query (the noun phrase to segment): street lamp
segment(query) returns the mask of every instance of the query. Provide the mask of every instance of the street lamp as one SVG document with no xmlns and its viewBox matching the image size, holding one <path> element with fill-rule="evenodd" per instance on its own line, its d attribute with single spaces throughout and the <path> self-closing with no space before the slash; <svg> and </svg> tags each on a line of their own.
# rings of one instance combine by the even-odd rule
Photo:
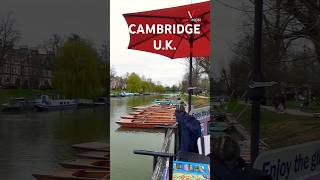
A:
<svg viewBox="0 0 320 180">
<path fill-rule="evenodd" d="M 253 64 L 253 70 L 251 74 L 251 79 L 250 77 L 251 82 L 263 82 L 264 79 L 261 68 L 262 36 L 262 26 L 263 4 L 263 0 L 255 0 L 255 4 L 254 35 L 254 56 L 252 66 Z M 264 92 L 264 87 L 257 86 L 249 89 L 250 96 L 252 101 L 251 124 L 251 161 L 253 164 L 259 153 L 260 130 L 260 105 Z"/>
</svg>

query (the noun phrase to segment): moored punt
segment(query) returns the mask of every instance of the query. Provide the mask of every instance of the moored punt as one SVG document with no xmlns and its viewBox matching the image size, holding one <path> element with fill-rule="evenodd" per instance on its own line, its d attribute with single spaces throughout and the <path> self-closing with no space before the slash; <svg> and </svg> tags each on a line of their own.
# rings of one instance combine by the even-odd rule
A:
<svg viewBox="0 0 320 180">
<path fill-rule="evenodd" d="M 144 112 L 139 112 L 135 111 L 135 112 L 128 113 L 131 115 L 139 115 L 143 113 Z"/>
<path fill-rule="evenodd" d="M 93 151 L 87 151 L 89 152 L 85 152 L 77 154 L 77 156 L 84 158 L 100 159 L 103 160 L 109 160 L 110 153 L 109 152 Z"/>
<path fill-rule="evenodd" d="M 84 143 L 72 145 L 72 148 L 84 150 L 95 151 L 100 151 L 109 152 L 109 145 L 107 143 L 99 142 L 90 142 L 88 143 Z"/>
<path fill-rule="evenodd" d="M 108 171 L 96 170 L 75 169 L 74 169 L 58 169 L 60 170 L 55 170 L 55 171 L 44 174 L 32 174 L 32 176 L 39 180 L 92 180 L 105 179 L 109 179 L 109 173 Z"/>
<path fill-rule="evenodd" d="M 174 114 L 175 110 L 173 109 L 156 109 L 152 110 L 136 110 L 129 113 L 130 114 L 134 114 L 138 115 L 145 114 Z"/>
<path fill-rule="evenodd" d="M 172 106 L 170 106 L 152 105 L 152 106 L 142 108 L 140 107 L 136 107 L 137 110 L 134 111 L 125 116 L 121 116 L 122 119 L 116 122 L 118 124 L 122 127 L 129 128 L 154 128 L 157 126 L 162 126 L 171 125 L 176 123 L 175 113 L 175 108 Z"/>
<path fill-rule="evenodd" d="M 172 122 L 176 122 L 176 119 L 172 118 L 161 119 L 155 118 L 144 118 L 138 119 L 122 118 L 121 120 L 117 121 L 118 124 L 118 122 L 122 123 L 120 122 L 135 123 L 140 123 L 155 122 L 153 123 L 157 122 L 159 123 Z"/>
<path fill-rule="evenodd" d="M 160 125 L 170 123 L 174 123 L 177 121 L 173 120 L 137 120 L 127 119 L 123 119 L 119 121 L 117 121 L 118 124 L 129 123 L 140 123 L 149 124 L 151 123 Z"/>
<path fill-rule="evenodd" d="M 137 107 L 132 107 L 132 109 L 144 109 L 152 107 L 153 106 L 135 106 Z"/>
<path fill-rule="evenodd" d="M 155 121 L 142 120 L 124 119 L 121 120 L 116 122 L 118 124 L 122 126 L 122 127 L 129 128 L 155 128 L 157 126 L 171 125 L 176 123 L 176 121 L 175 120 L 159 121 L 153 120 Z"/>
<path fill-rule="evenodd" d="M 170 119 L 168 118 L 175 119 L 175 116 L 171 115 L 156 115 L 150 114 L 152 115 L 146 115 L 148 116 L 142 115 L 131 115 L 121 116 L 121 118 L 126 119 L 136 119 L 147 118 L 145 117 L 150 118 L 165 119 Z"/>
<path fill-rule="evenodd" d="M 81 169 L 97 169 L 106 170 L 110 170 L 110 161 L 108 160 L 101 160 L 83 159 L 77 159 L 75 160 L 65 161 L 59 164 L 62 166 L 66 168 Z"/>
</svg>

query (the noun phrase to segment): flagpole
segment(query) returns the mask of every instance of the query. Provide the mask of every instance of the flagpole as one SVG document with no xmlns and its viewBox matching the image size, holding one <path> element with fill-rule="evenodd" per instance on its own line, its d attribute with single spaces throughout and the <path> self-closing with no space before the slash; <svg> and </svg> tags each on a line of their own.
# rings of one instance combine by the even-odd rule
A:
<svg viewBox="0 0 320 180">
<path fill-rule="evenodd" d="M 188 94 L 189 92 L 188 99 L 188 113 L 190 113 L 191 109 L 192 99 L 191 101 L 192 97 L 192 93 L 191 90 L 192 92 L 191 86 L 192 88 L 192 72 L 193 56 L 193 42 L 194 38 L 193 33 L 190 37 L 189 41 L 190 49 L 189 70 L 189 89 Z"/>
</svg>

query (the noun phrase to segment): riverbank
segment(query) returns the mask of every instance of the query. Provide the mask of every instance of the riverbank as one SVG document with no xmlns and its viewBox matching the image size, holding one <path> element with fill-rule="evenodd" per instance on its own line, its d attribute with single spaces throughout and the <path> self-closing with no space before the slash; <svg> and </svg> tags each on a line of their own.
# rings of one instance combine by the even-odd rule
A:
<svg viewBox="0 0 320 180">
<path fill-rule="evenodd" d="M 320 105 L 318 103 L 314 102 L 310 102 L 309 106 L 302 108 L 302 106 L 303 102 L 301 101 L 287 101 L 286 104 L 287 107 L 290 108 L 295 108 L 300 110 L 303 111 L 311 113 L 320 113 Z"/>
<path fill-rule="evenodd" d="M 46 94 L 51 93 L 54 91 L 52 90 L 46 90 L 28 89 L 0 89 L 0 104 L 2 104 L 9 101 L 11 99 L 20 97 L 31 98 L 36 96 L 37 95 L 42 94 Z"/>
<path fill-rule="evenodd" d="M 320 130 L 319 119 L 314 117 L 300 116 L 275 112 L 261 107 L 261 139 L 271 146 L 272 149 L 277 148 L 298 144 L 319 139 L 320 137 Z M 245 127 L 248 132 L 250 132 L 251 112 L 251 105 L 247 105 L 236 102 L 231 102 L 222 105 L 218 107 L 218 110 L 227 112 L 233 114 L 234 117 L 236 117 L 237 121 Z"/>
<path fill-rule="evenodd" d="M 209 106 L 209 102 L 210 98 L 209 97 L 199 96 L 192 95 L 192 105 L 194 108 L 198 108 L 206 106 Z M 187 104 L 188 100 L 188 94 L 182 94 L 181 96 Z"/>
</svg>

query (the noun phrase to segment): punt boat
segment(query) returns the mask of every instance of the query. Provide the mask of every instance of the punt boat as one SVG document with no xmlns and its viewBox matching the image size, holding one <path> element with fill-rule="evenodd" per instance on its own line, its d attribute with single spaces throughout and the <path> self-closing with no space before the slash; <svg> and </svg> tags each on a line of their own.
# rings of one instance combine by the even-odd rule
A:
<svg viewBox="0 0 320 180">
<path fill-rule="evenodd" d="M 90 142 L 88 143 L 83 143 L 72 145 L 72 148 L 76 149 L 92 151 L 98 151 L 109 152 L 109 145 L 107 143 L 99 142 Z"/>
<path fill-rule="evenodd" d="M 176 121 L 175 120 L 165 121 L 154 121 L 141 120 L 127 119 L 120 119 L 122 120 L 115 122 L 120 125 L 122 126 L 120 127 L 131 128 L 155 128 L 157 126 L 161 126 L 172 125 L 176 123 Z"/>
<path fill-rule="evenodd" d="M 44 174 L 32 174 L 32 176 L 39 180 L 93 180 L 110 179 L 108 171 L 95 170 L 75 169 L 62 169 L 63 168 Z"/>
<path fill-rule="evenodd" d="M 82 158 L 90 158 L 94 159 L 109 160 L 110 153 L 109 152 L 93 151 L 87 151 L 89 152 L 85 152 L 77 154 L 77 156 L 81 157 Z"/>
<path fill-rule="evenodd" d="M 147 117 L 149 118 L 160 119 L 166 119 L 170 118 L 175 119 L 175 116 L 171 115 L 154 115 L 152 114 L 147 116 L 141 115 L 129 115 L 121 116 L 121 118 L 126 119 L 139 119 Z"/>
<path fill-rule="evenodd" d="M 80 169 L 95 169 L 106 170 L 110 170 L 110 161 L 108 160 L 101 160 L 83 159 L 75 159 L 77 160 L 72 160 L 61 162 L 60 165 L 65 168 Z"/>
</svg>

